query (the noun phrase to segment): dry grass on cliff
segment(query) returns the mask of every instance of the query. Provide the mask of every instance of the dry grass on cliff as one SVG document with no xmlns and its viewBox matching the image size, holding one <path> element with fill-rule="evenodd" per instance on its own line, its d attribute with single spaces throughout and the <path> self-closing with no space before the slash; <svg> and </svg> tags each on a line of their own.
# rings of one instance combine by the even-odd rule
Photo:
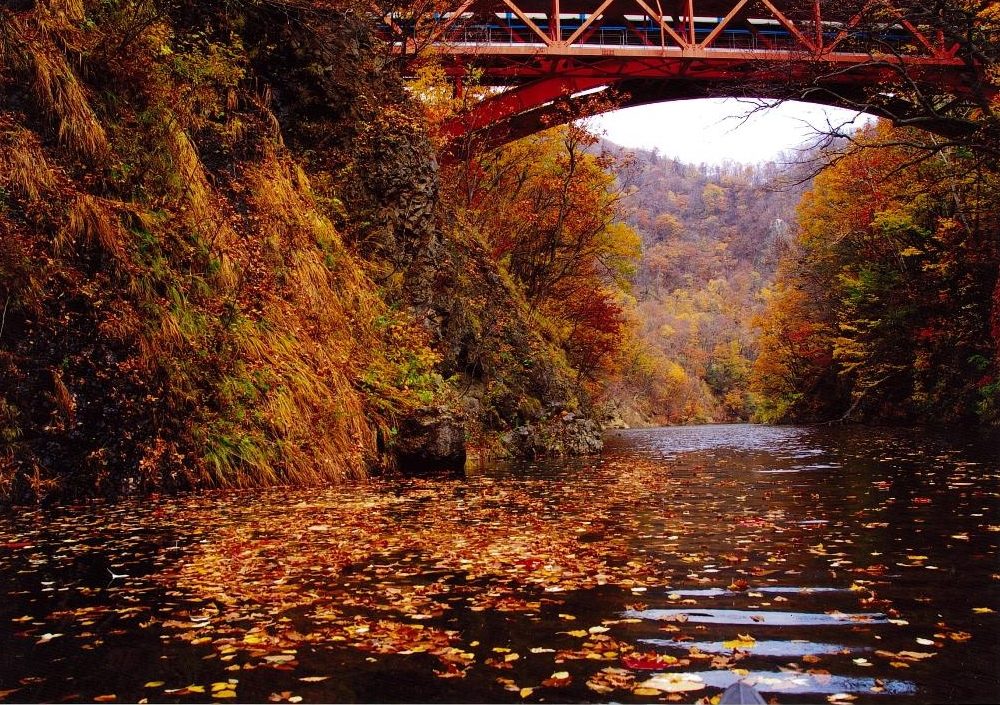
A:
<svg viewBox="0 0 1000 705">
<path fill-rule="evenodd" d="M 40 142 L 35 134 L 17 126 L 7 117 L 0 115 L 0 181 L 16 194 L 30 201 L 37 201 L 50 192 L 55 184 L 55 178 L 42 150 Z"/>
<path fill-rule="evenodd" d="M 29 58 L 34 74 L 34 94 L 44 110 L 58 122 L 58 135 L 60 140 L 80 156 L 88 159 L 95 164 L 99 163 L 112 152 L 104 129 L 97 118 L 78 79 L 59 50 L 51 43 L 37 44 L 28 47 Z"/>
<path fill-rule="evenodd" d="M 84 493 L 104 491 L 106 479 L 142 482 L 151 489 L 164 484 L 237 487 L 284 482 L 319 483 L 362 477 L 381 457 L 380 438 L 389 438 L 395 413 L 423 402 L 433 385 L 433 355 L 402 313 L 393 311 L 318 203 L 308 176 L 284 142 L 270 95 L 249 90 L 243 72 L 250 63 L 241 44 L 209 37 L 166 12 L 111 63 L 99 43 L 139 5 L 128 2 L 99 5 L 95 0 L 49 0 L 24 11 L 0 13 L 0 185 L 5 191 L 0 224 L 17 221 L 19 230 L 0 257 L 0 288 L 13 281 L 15 266 L 30 263 L 34 298 L 31 329 L 22 325 L 22 337 L 0 336 L 24 384 L 0 395 L 0 433 L 30 422 L 15 458 L 0 456 L 0 500 L 14 485 L 47 491 L 55 478 L 76 482 Z M 69 417 L 88 428 L 85 441 L 67 431 Z M 110 74 L 93 81 L 95 67 Z"/>
</svg>

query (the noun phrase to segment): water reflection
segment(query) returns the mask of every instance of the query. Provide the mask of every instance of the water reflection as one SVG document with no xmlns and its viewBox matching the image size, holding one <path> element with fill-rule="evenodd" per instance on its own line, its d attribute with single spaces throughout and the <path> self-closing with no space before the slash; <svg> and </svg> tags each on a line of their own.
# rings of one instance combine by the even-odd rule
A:
<svg viewBox="0 0 1000 705">
<path fill-rule="evenodd" d="M 182 702 L 211 701 L 213 687 L 244 700 L 496 702 L 650 700 L 633 688 L 661 673 L 673 673 L 693 698 L 713 695 L 742 675 L 781 702 L 825 702 L 829 694 L 848 693 L 867 703 L 891 696 L 911 702 L 991 702 L 997 698 L 997 484 L 1000 454 L 994 439 L 879 430 L 711 426 L 614 433 L 604 457 L 492 467 L 466 479 L 382 480 L 345 487 L 214 493 L 146 502 L 19 511 L 0 520 L 0 700 L 25 701 L 104 698 Z"/>
</svg>

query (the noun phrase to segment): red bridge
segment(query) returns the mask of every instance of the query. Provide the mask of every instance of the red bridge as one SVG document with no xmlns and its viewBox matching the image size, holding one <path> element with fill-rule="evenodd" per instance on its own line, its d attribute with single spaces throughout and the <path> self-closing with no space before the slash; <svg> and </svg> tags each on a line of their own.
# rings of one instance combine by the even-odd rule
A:
<svg viewBox="0 0 1000 705">
<path fill-rule="evenodd" d="M 961 56 L 959 43 L 950 39 L 941 18 L 921 13 L 930 4 L 899 0 L 593 0 L 428 0 L 422 12 L 381 12 L 384 31 L 397 52 L 413 57 L 433 51 L 442 55 L 459 92 L 471 76 L 477 83 L 505 88 L 444 125 L 446 134 L 455 140 L 468 135 L 492 147 L 586 114 L 668 100 L 715 96 L 737 96 L 789 98 L 853 108 L 898 119 L 913 112 L 913 96 L 921 85 L 932 85 L 936 91 L 968 100 L 984 88 L 977 67 Z M 614 100 L 601 90 L 614 87 Z"/>
</svg>

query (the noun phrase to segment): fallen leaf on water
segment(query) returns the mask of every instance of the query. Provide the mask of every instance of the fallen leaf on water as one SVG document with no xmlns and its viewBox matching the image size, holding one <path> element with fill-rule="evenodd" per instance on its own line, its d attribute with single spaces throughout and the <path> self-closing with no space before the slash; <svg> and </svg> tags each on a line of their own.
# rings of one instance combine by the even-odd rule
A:
<svg viewBox="0 0 1000 705">
<path fill-rule="evenodd" d="M 542 685 L 548 687 L 567 687 L 572 681 L 570 674 L 566 671 L 560 671 L 552 674 L 549 678 L 542 681 Z"/>
<path fill-rule="evenodd" d="M 577 630 L 557 632 L 561 634 L 565 634 L 576 637 L 583 637 L 588 635 L 588 631 L 581 629 Z"/>
<path fill-rule="evenodd" d="M 113 694 L 107 694 L 103 695 L 94 696 L 93 701 L 103 703 L 108 702 L 113 702 L 117 700 L 117 695 Z"/>
<path fill-rule="evenodd" d="M 915 660 L 920 660 L 936 656 L 936 653 L 921 652 L 907 651 L 898 651 L 898 656 L 908 659 Z"/>
<path fill-rule="evenodd" d="M 659 674 L 639 684 L 639 689 L 652 689 L 658 691 L 671 693 L 697 691 L 706 688 L 706 685 L 699 676 L 692 674 L 685 674 Z"/>
<path fill-rule="evenodd" d="M 288 654 L 278 654 L 274 655 L 265 656 L 265 661 L 272 663 L 287 663 L 295 660 L 295 656 Z"/>
<path fill-rule="evenodd" d="M 151 681 L 144 684 L 144 688 L 157 688 L 162 686 L 166 683 L 163 681 Z"/>
<path fill-rule="evenodd" d="M 309 683 L 317 682 L 321 682 L 329 679 L 332 676 L 308 676 L 304 677 L 300 677 L 298 680 Z"/>
<path fill-rule="evenodd" d="M 622 658 L 622 664 L 629 669 L 638 670 L 655 670 L 676 665 L 680 661 L 675 657 L 670 655 L 660 654 L 653 652 L 645 652 L 628 654 Z"/>
<path fill-rule="evenodd" d="M 611 667 L 607 667 L 592 675 L 585 685 L 596 692 L 604 694 L 611 692 L 616 689 L 631 690 L 634 686 L 634 677 L 630 672 L 624 669 Z"/>
<path fill-rule="evenodd" d="M 652 688 L 642 687 L 638 687 L 632 690 L 632 694 L 643 697 L 654 697 L 660 695 L 661 691 Z"/>
<path fill-rule="evenodd" d="M 857 696 L 847 693 L 836 693 L 828 696 L 827 700 L 832 703 L 852 701 L 857 699 Z"/>
<path fill-rule="evenodd" d="M 738 649 L 742 650 L 751 649 L 756 646 L 756 639 L 750 635 L 738 634 L 736 639 L 732 640 L 724 641 L 722 645 L 725 649 Z"/>
<path fill-rule="evenodd" d="M 446 679 L 457 678 L 465 678 L 468 669 L 461 669 L 454 663 L 447 663 L 444 671 L 436 669 L 433 671 L 437 677 Z M 300 678 L 300 680 L 307 680 L 304 678 Z"/>
<path fill-rule="evenodd" d="M 179 695 L 200 694 L 205 692 L 205 687 L 200 685 L 191 685 L 177 689 L 168 689 L 163 692 L 167 694 Z"/>
<path fill-rule="evenodd" d="M 973 613 L 983 614 L 992 613 L 995 611 L 988 607 L 976 607 L 972 608 Z"/>
<path fill-rule="evenodd" d="M 524 687 L 519 690 L 519 694 L 522 699 L 526 698 L 532 694 L 535 688 L 528 687 Z"/>
<path fill-rule="evenodd" d="M 589 634 L 594 634 L 609 632 L 609 628 L 604 626 L 593 626 L 588 629 Z"/>
<path fill-rule="evenodd" d="M 235 698 L 238 696 L 234 690 L 220 690 L 212 693 L 212 698 Z"/>
</svg>

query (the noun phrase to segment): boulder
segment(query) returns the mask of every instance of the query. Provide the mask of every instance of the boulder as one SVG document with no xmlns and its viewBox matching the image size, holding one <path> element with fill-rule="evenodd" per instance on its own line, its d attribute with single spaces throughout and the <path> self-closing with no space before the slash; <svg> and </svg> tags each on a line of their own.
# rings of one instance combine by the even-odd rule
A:
<svg viewBox="0 0 1000 705">
<path fill-rule="evenodd" d="M 420 407 L 400 423 L 394 446 L 395 454 L 400 470 L 407 473 L 415 473 L 439 470 L 458 470 L 464 467 L 466 459 L 466 433 L 464 416 L 450 408 L 442 407 Z"/>
</svg>

